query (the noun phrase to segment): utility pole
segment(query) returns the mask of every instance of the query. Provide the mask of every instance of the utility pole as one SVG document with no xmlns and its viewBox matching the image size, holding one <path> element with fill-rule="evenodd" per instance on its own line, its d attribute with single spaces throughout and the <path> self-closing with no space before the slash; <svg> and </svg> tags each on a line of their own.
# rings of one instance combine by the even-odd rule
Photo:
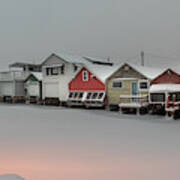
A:
<svg viewBox="0 0 180 180">
<path fill-rule="evenodd" d="M 107 60 L 107 62 L 110 62 L 110 57 L 108 57 Z"/>
<path fill-rule="evenodd" d="M 142 51 L 141 54 L 141 64 L 143 67 L 145 63 L 144 58 L 144 51 Z"/>
</svg>

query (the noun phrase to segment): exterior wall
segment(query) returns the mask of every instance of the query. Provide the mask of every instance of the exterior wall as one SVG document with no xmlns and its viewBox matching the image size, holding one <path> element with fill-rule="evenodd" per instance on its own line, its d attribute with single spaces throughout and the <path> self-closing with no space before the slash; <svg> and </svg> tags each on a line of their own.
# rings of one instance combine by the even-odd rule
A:
<svg viewBox="0 0 180 180">
<path fill-rule="evenodd" d="M 118 105 L 121 103 L 130 103 L 130 99 L 126 98 L 120 99 L 120 95 L 131 95 L 132 93 L 132 82 L 138 82 L 142 80 L 148 80 L 148 79 L 135 70 L 128 66 L 129 69 L 127 70 L 125 70 L 125 66 L 123 66 L 108 79 L 106 84 L 107 90 L 106 88 L 107 94 L 108 104 L 111 105 Z M 113 88 L 112 85 L 113 80 L 118 78 L 122 78 L 121 83 L 122 81 L 122 88 Z M 139 90 L 139 82 L 138 84 L 138 95 L 148 95 L 148 90 Z"/>
<path fill-rule="evenodd" d="M 180 75 L 176 73 L 169 69 L 163 73 L 159 76 L 153 80 L 152 80 L 151 84 L 160 84 L 164 83 L 165 84 L 169 83 L 176 84 L 180 84 Z"/>
<path fill-rule="evenodd" d="M 70 82 L 77 72 L 78 71 L 74 72 L 74 68 L 73 64 L 65 62 L 65 61 L 55 56 L 53 56 L 47 60 L 43 65 L 42 71 L 43 73 L 43 79 L 42 83 L 43 89 L 43 99 L 47 98 L 59 98 L 60 101 L 67 101 L 69 92 L 68 87 L 68 83 Z M 64 74 L 61 74 L 52 76 L 48 76 L 46 75 L 45 66 L 49 65 L 50 66 L 55 64 L 63 64 L 64 66 Z"/>
<path fill-rule="evenodd" d="M 40 85 L 39 81 L 27 81 L 25 84 L 25 86 L 27 90 L 27 96 L 33 96 L 40 97 Z"/>
<path fill-rule="evenodd" d="M 0 84 L 0 95 L 3 96 L 12 96 L 10 97 L 17 96 L 25 96 L 24 85 L 24 81 L 10 81 L 4 82 L 6 81 L 1 81 Z"/>
<path fill-rule="evenodd" d="M 84 67 L 83 67 L 73 80 L 69 83 L 69 90 L 72 91 L 105 91 L 105 87 L 104 83 L 103 83 L 98 79 L 95 77 L 93 77 L 93 74 L 88 70 Z M 83 71 L 87 71 L 88 73 L 88 81 L 83 81 Z"/>
<path fill-rule="evenodd" d="M 15 84 L 15 96 L 25 96 L 24 85 L 24 81 L 16 81 Z"/>
<path fill-rule="evenodd" d="M 0 81 L 0 96 L 14 96 L 15 94 L 14 95 L 14 90 L 15 86 L 14 81 L 5 81 L 7 82 L 3 81 Z"/>
</svg>

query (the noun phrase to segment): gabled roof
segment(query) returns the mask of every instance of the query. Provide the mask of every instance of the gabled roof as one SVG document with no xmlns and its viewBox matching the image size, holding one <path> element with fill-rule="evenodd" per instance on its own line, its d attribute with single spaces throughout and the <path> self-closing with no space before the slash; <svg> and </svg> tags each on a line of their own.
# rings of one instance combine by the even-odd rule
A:
<svg viewBox="0 0 180 180">
<path fill-rule="evenodd" d="M 172 69 L 168 69 L 164 71 L 161 73 L 161 74 L 154 78 L 151 82 L 152 84 L 163 83 L 168 83 L 172 84 L 170 83 L 176 84 L 180 84 L 180 74 L 179 74 L 173 70 Z"/>
<path fill-rule="evenodd" d="M 159 75 L 163 72 L 164 72 L 165 69 L 161 68 L 148 67 L 146 66 L 136 65 L 132 63 L 126 63 L 123 65 L 127 64 L 128 65 L 138 72 L 143 75 L 147 78 L 149 79 L 153 79 Z"/>
<path fill-rule="evenodd" d="M 27 81 L 28 80 L 30 76 L 34 76 L 38 81 L 42 81 L 43 76 L 42 78 L 42 72 L 31 72 L 28 76 L 25 81 Z"/>
<path fill-rule="evenodd" d="M 41 65 L 39 64 L 23 63 L 24 62 L 16 62 L 14 63 L 9 65 L 9 67 L 12 67 L 23 68 L 27 66 L 34 67 L 41 67 Z"/>
<path fill-rule="evenodd" d="M 39 81 L 41 81 L 43 77 L 42 74 L 42 72 L 31 72 L 31 74 L 35 76 Z"/>
<path fill-rule="evenodd" d="M 118 69 L 120 69 L 118 68 L 122 65 L 112 65 L 114 66 L 101 65 L 89 64 L 85 66 L 88 70 L 92 73 L 100 80 L 101 80 L 104 84 L 108 77 L 109 77 Z"/>
<path fill-rule="evenodd" d="M 112 65 L 112 63 L 110 63 L 104 60 L 100 60 L 100 59 L 83 56 L 73 55 L 60 52 L 61 53 L 54 53 L 52 54 L 47 58 L 46 59 L 42 64 L 42 65 L 49 59 L 53 56 L 57 57 L 57 58 L 61 59 L 66 62 L 74 64 L 90 64 L 88 63 L 93 64 L 109 65 Z"/>
<path fill-rule="evenodd" d="M 60 58 L 67 62 L 72 63 L 87 63 L 88 61 L 84 58 L 80 56 L 67 54 L 63 53 L 56 53 L 53 55 L 55 55 Z"/>
</svg>

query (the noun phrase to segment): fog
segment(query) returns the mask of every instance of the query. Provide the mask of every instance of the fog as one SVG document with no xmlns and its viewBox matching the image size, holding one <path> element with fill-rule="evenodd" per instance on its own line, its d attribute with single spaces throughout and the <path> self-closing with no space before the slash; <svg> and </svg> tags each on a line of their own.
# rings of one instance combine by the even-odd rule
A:
<svg viewBox="0 0 180 180">
<path fill-rule="evenodd" d="M 2 0 L 0 4 L 0 20 L 1 24 L 0 33 L 0 59 L 1 69 L 3 69 L 10 63 L 15 61 L 36 62 L 42 62 L 51 52 L 63 52 L 80 55 L 96 56 L 102 58 L 110 57 L 113 62 L 129 61 L 136 63 L 140 63 L 140 51 L 145 51 L 145 60 L 146 65 L 159 65 L 163 64 L 171 66 L 179 65 L 180 50 L 179 52 L 180 42 L 179 38 L 180 24 L 179 19 L 180 13 L 179 8 L 180 2 L 177 0 L 138 0 L 134 1 L 126 0 L 78 0 L 74 1 L 66 0 L 33 0 L 29 1 L 25 0 Z"/>
</svg>

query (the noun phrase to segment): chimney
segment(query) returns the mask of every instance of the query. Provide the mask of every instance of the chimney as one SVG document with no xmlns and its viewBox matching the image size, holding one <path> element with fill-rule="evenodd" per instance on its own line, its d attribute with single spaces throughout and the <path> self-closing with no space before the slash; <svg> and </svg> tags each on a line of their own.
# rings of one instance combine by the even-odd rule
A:
<svg viewBox="0 0 180 180">
<path fill-rule="evenodd" d="M 144 61 L 144 51 L 142 51 L 141 54 L 141 64 L 143 67 L 145 62 Z"/>
</svg>

